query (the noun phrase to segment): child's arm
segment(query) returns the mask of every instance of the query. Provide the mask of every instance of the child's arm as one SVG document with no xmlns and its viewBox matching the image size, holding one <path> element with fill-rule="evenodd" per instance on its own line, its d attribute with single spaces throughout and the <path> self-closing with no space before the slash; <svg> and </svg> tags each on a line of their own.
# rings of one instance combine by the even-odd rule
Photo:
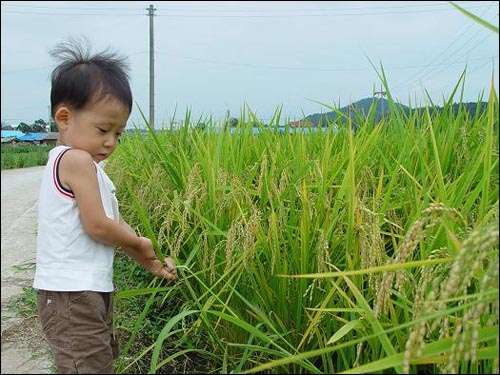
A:
<svg viewBox="0 0 500 375">
<path fill-rule="evenodd" d="M 124 251 L 154 275 L 172 279 L 176 277 L 175 266 L 172 260 L 166 260 L 167 265 L 163 266 L 156 256 L 151 241 L 147 238 L 137 236 L 128 224 L 122 225 L 106 216 L 100 194 L 95 167 L 91 155 L 85 151 L 71 148 L 62 158 L 59 167 L 59 177 L 62 184 L 72 190 L 80 210 L 83 229 L 90 236 L 100 242 L 110 245 L 123 247 Z"/>
</svg>

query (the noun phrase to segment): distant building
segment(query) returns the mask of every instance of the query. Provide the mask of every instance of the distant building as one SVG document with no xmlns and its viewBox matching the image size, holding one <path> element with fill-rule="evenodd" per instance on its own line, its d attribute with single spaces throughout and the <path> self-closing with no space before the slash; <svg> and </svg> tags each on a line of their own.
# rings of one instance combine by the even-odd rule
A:
<svg viewBox="0 0 500 375">
<path fill-rule="evenodd" d="M 47 133 L 34 133 L 28 132 L 19 137 L 16 137 L 18 141 L 23 142 L 29 142 L 35 144 L 41 144 L 41 143 L 44 139 L 46 137 Z"/>
<path fill-rule="evenodd" d="M 17 130 L 1 130 L 1 138 L 12 137 L 24 136 L 22 135 L 26 134 L 22 132 Z"/>
<path fill-rule="evenodd" d="M 25 133 L 19 132 L 20 134 L 12 138 L 11 142 L 21 142 L 34 144 L 39 144 L 56 145 L 59 133 L 55 132 L 44 133 L 46 132 L 39 133 L 29 132 Z M 3 133 L 2 135 L 2 142 L 4 142 Z"/>
<path fill-rule="evenodd" d="M 46 136 L 43 140 L 42 144 L 53 145 L 55 146 L 57 142 L 59 136 L 59 132 L 49 132 L 45 134 L 47 135 Z"/>
<path fill-rule="evenodd" d="M 303 120 L 301 121 L 297 121 L 291 122 L 289 123 L 290 127 L 312 127 L 314 126 L 312 122 L 308 120 Z"/>
<path fill-rule="evenodd" d="M 1 130 L 1 143 L 9 143 L 16 142 L 18 137 L 21 137 L 25 135 L 23 132 L 15 130 Z"/>
</svg>

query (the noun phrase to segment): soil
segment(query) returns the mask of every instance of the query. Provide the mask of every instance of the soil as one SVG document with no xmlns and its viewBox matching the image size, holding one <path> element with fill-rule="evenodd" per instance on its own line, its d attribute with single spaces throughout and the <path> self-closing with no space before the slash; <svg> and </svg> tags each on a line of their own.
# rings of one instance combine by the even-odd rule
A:
<svg viewBox="0 0 500 375">
<path fill-rule="evenodd" d="M 52 356 L 42 334 L 36 311 L 28 310 L 29 315 L 21 314 L 18 302 L 24 294 L 23 287 L 28 291 L 32 288 L 36 250 L 37 206 L 38 194 L 43 167 L 26 168 L 1 171 L 1 374 L 48 374 L 55 373 Z"/>
</svg>

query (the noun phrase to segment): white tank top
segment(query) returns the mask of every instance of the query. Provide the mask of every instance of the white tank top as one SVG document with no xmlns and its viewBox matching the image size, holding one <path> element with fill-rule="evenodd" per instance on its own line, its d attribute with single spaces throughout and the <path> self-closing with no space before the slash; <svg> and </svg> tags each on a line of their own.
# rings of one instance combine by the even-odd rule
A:
<svg viewBox="0 0 500 375">
<path fill-rule="evenodd" d="M 114 247 L 106 245 L 95 240 L 84 232 L 80 216 L 80 212 L 73 192 L 62 186 L 58 174 L 59 158 L 71 147 L 65 146 L 57 146 L 49 152 L 49 158 L 43 174 L 38 203 L 38 225 L 36 267 L 33 288 L 54 291 L 76 291 L 87 290 L 105 292 L 113 292 L 113 269 Z M 103 206 L 107 217 L 119 222 L 118 202 L 115 196 L 115 186 L 101 167 L 94 161 Z"/>
</svg>

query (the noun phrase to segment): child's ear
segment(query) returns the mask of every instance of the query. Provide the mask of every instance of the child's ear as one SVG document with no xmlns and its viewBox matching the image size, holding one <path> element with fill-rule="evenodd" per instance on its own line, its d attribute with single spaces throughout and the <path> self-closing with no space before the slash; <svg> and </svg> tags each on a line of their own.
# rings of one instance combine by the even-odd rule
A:
<svg viewBox="0 0 500 375">
<path fill-rule="evenodd" d="M 54 117 L 54 119 L 57 125 L 59 130 L 62 131 L 66 130 L 69 126 L 69 122 L 71 114 L 71 110 L 68 107 L 64 106 L 60 106 L 56 111 Z"/>
</svg>

